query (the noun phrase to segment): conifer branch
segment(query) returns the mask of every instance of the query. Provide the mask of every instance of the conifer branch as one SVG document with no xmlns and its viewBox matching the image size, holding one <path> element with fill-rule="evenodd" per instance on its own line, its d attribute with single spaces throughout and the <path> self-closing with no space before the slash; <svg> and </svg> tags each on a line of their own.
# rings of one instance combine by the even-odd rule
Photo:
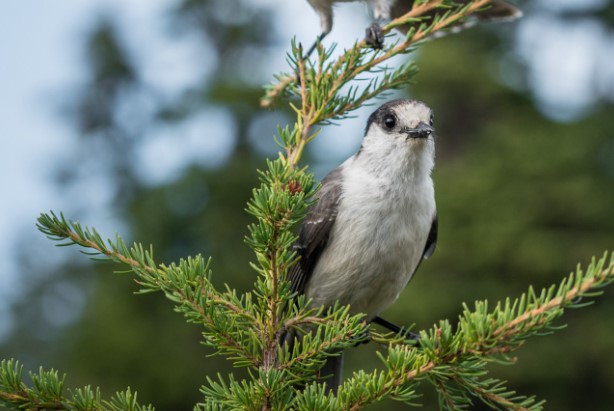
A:
<svg viewBox="0 0 614 411">
<path fill-rule="evenodd" d="M 259 364 L 260 358 L 249 351 L 246 342 L 241 342 L 245 337 L 240 338 L 238 330 L 229 329 L 231 313 L 235 326 L 241 325 L 246 332 L 259 333 L 257 319 L 235 295 L 232 290 L 222 294 L 215 290 L 210 281 L 210 262 L 205 262 L 201 255 L 180 261 L 179 265 L 173 264 L 169 266 L 156 264 L 151 246 L 149 251 L 145 251 L 142 245 L 136 243 L 129 249 L 118 235 L 114 243 L 110 240 L 104 241 L 95 229 L 83 228 L 79 223 L 66 220 L 62 214 L 58 216 L 52 212 L 48 215 L 43 213 L 38 220 L 37 227 L 51 239 L 57 241 L 69 240 L 59 245 L 64 246 L 75 244 L 90 250 L 84 253 L 97 260 L 101 255 L 112 261 L 128 266 L 137 276 L 135 280 L 143 288 L 140 292 L 162 291 L 169 299 L 177 304 L 177 309 L 184 314 L 189 321 L 205 325 L 206 329 L 204 333 L 205 343 L 225 353 L 233 356 L 240 355 L 242 365 L 250 364 L 255 365 Z"/>
<path fill-rule="evenodd" d="M 45 371 L 41 368 L 37 374 L 28 373 L 32 383 L 32 387 L 28 387 L 22 380 L 23 367 L 17 360 L 1 360 L 0 365 L 0 406 L 15 409 L 23 409 L 35 411 L 40 410 L 104 411 L 155 411 L 151 405 L 143 406 L 137 402 L 137 394 L 132 392 L 129 387 L 126 391 L 116 393 L 110 400 L 102 400 L 100 391 L 97 387 L 94 391 L 89 385 L 80 389 L 64 391 L 64 383 L 66 376 L 60 378 L 56 370 Z"/>
<path fill-rule="evenodd" d="M 345 51 L 329 68 L 330 72 L 337 73 L 343 69 L 344 76 L 340 77 L 334 90 L 338 91 L 340 86 L 356 78 L 360 74 L 371 71 L 379 64 L 399 54 L 404 54 L 413 51 L 413 46 L 435 32 L 448 28 L 451 24 L 472 14 L 488 5 L 491 0 L 478 0 L 463 7 L 455 6 L 453 1 L 437 0 L 429 0 L 422 2 L 416 2 L 413 8 L 406 14 L 391 21 L 381 28 L 384 36 L 397 27 L 418 22 L 424 22 L 410 30 L 403 41 L 398 42 L 382 51 L 372 51 L 364 38 L 358 41 L 349 49 Z M 271 108 L 286 91 L 290 97 L 296 93 L 296 83 L 300 84 L 301 96 L 305 97 L 306 84 L 305 69 L 298 69 L 292 74 L 280 74 L 276 76 L 278 83 L 268 86 L 265 95 L 261 100 L 261 108 Z M 325 60 L 329 59 L 332 48 L 325 52 L 320 44 L 318 48 L 317 83 L 321 80 Z M 305 66 L 307 62 L 302 58 L 302 49 L 300 45 L 301 54 L 294 53 L 290 59 L 291 65 L 295 67 Z M 438 9 L 453 9 L 429 21 L 429 17 L 423 17 L 428 13 Z M 366 65 L 362 60 L 365 55 L 376 54 Z M 362 102 L 382 92 L 369 93 L 368 97 L 362 98 Z M 354 110 L 362 104 L 358 104 L 347 107 Z M 328 93 L 328 99 L 334 97 L 336 93 Z M 406 81 L 392 87 L 397 87 L 408 82 Z M 307 99 L 302 98 L 304 107 Z"/>
<path fill-rule="evenodd" d="M 484 367 L 489 362 L 512 363 L 508 353 L 518 349 L 527 338 L 555 330 L 554 321 L 561 317 L 565 309 L 581 306 L 579 299 L 600 295 L 600 289 L 614 282 L 614 254 L 608 259 L 606 254 L 598 262 L 592 261 L 585 273 L 579 268 L 556 287 L 552 286 L 536 294 L 532 288 L 512 302 L 508 299 L 488 312 L 488 301 L 476 302 L 473 312 L 466 306 L 459 320 L 456 332 L 452 332 L 450 325 L 446 321 L 421 334 L 421 350 L 413 350 L 408 347 L 392 346 L 387 357 L 381 357 L 390 374 L 386 383 L 382 384 L 376 392 L 370 392 L 368 396 L 356 397 L 355 401 L 344 404 L 347 409 L 359 409 L 368 404 L 394 392 L 395 389 L 427 377 L 451 404 L 452 398 L 449 394 L 449 383 L 455 383 L 458 388 L 478 395 L 486 404 L 493 403 L 508 409 L 540 410 L 544 402 L 535 402 L 533 397 L 513 397 L 514 392 L 502 392 L 498 381 L 479 382 L 479 378 L 485 373 Z M 347 395 L 349 399 L 363 382 L 355 376 L 344 384 L 338 396 Z M 442 390 L 442 380 L 447 382 Z M 399 362 L 399 356 L 405 360 Z"/>
</svg>

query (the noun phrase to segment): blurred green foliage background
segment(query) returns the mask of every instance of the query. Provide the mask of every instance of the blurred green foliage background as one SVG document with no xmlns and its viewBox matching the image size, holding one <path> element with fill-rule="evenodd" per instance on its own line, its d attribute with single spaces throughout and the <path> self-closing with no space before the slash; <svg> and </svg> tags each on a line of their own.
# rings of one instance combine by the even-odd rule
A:
<svg viewBox="0 0 614 411">
<path fill-rule="evenodd" d="M 597 96 L 581 115 L 559 118 L 540 107 L 539 96 L 530 80 L 529 63 L 511 51 L 518 40 L 519 24 L 478 28 L 425 44 L 415 58 L 421 70 L 415 84 L 401 93 L 427 102 L 436 114 L 438 154 L 435 178 L 440 222 L 440 238 L 436 252 L 385 317 L 398 324 L 416 323 L 416 329 L 425 328 L 442 318 L 454 322 L 463 303 L 485 298 L 493 302 L 520 294 L 530 285 L 541 287 L 556 283 L 581 263 L 614 248 L 614 137 L 613 96 Z M 166 32 L 177 44 L 186 41 L 186 33 L 209 47 L 199 63 L 210 73 L 169 98 L 160 96 L 144 82 L 138 55 L 126 47 L 131 30 L 119 30 L 113 15 L 104 15 L 93 23 L 83 47 L 89 78 L 70 98 L 67 119 L 81 135 L 79 157 L 57 168 L 57 184 L 66 188 L 78 184 L 84 173 L 100 171 L 113 177 L 113 212 L 121 223 L 117 229 L 128 240 L 153 244 L 159 262 L 168 262 L 197 253 L 213 256 L 214 282 L 221 287 L 225 283 L 242 292 L 250 289 L 256 275 L 247 265 L 253 255 L 242 241 L 251 218 L 243 211 L 266 158 L 275 155 L 272 137 L 276 126 L 292 118 L 282 105 L 273 113 L 261 110 L 257 104 L 263 88 L 253 78 L 272 78 L 266 53 L 273 45 L 289 45 L 290 38 L 279 38 L 271 12 L 274 2 L 251 2 L 247 0 L 176 0 L 168 11 Z M 129 274 L 110 275 L 116 267 L 109 263 L 90 263 L 75 250 L 56 250 L 51 243 L 38 259 L 24 252 L 21 268 L 27 292 L 11 309 L 17 321 L 10 337 L 0 342 L 0 358 L 16 357 L 33 370 L 40 365 L 68 373 L 67 386 L 100 385 L 106 395 L 129 386 L 138 391 L 140 402 L 151 402 L 160 410 L 188 409 L 202 397 L 198 390 L 208 376 L 244 373 L 199 345 L 199 327 L 186 324 L 161 295 L 132 296 L 137 288 Z M 493 374 L 508 380 L 511 388 L 546 399 L 548 410 L 610 410 L 614 401 L 614 290 L 607 290 L 592 307 L 571 311 L 564 319 L 569 326 L 553 335 L 528 341 L 513 367 L 492 366 Z M 208 164 L 193 163 L 176 177 L 154 185 L 144 178 L 135 154 L 158 128 L 180 132 L 183 123 L 210 111 L 202 131 L 202 139 L 231 138 L 231 154 Z M 566 25 L 580 18 L 612 30 L 614 7 L 610 2 L 598 2 L 600 6 L 592 10 L 557 12 L 524 3 L 527 19 L 535 12 Z M 76 293 L 84 293 L 86 304 L 73 322 L 54 321 L 40 312 Z M 354 349 L 347 360 L 348 370 L 378 366 L 372 345 Z M 313 149 L 305 163 L 312 163 L 319 177 L 344 159 L 335 152 L 322 154 Z M 59 265 L 46 263 L 44 253 L 68 252 L 70 262 Z M 432 391 L 425 389 L 423 410 L 438 409 Z M 333 139 L 347 131 L 335 126 L 320 138 Z M 388 401 L 369 409 L 404 409 L 403 405 Z M 218 118 L 227 132 L 218 138 Z M 573 55 L 560 65 L 572 64 Z M 364 30 L 356 26 L 357 38 Z"/>
</svg>

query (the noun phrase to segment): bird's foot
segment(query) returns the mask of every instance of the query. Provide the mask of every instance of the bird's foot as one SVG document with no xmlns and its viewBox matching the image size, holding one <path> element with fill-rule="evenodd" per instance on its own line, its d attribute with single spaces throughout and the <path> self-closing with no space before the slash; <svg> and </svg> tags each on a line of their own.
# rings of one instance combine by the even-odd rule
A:
<svg viewBox="0 0 614 411">
<path fill-rule="evenodd" d="M 366 33 L 365 40 L 368 45 L 375 49 L 382 49 L 384 44 L 384 37 L 380 23 L 375 22 L 366 29 Z"/>
<path fill-rule="evenodd" d="M 386 328 L 396 334 L 398 334 L 407 341 L 411 341 L 416 347 L 420 347 L 420 336 L 417 334 L 412 332 L 408 329 L 406 329 L 388 321 L 378 316 L 371 321 L 374 323 L 382 326 Z"/>
<path fill-rule="evenodd" d="M 367 344 L 371 341 L 372 337 L 371 333 L 369 329 L 367 329 L 362 333 L 357 336 L 355 341 L 354 348 L 363 344 Z"/>
<path fill-rule="evenodd" d="M 400 335 L 406 340 L 408 340 L 414 342 L 415 346 L 420 346 L 420 338 L 419 334 L 414 333 L 409 330 L 404 330 L 406 329 L 401 328 Z"/>
</svg>

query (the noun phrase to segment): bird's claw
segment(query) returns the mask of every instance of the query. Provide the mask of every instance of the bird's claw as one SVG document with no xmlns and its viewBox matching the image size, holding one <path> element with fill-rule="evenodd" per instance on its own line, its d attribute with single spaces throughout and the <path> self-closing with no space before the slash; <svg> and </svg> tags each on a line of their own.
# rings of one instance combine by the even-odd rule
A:
<svg viewBox="0 0 614 411">
<path fill-rule="evenodd" d="M 384 38 L 381 26 L 375 21 L 373 24 L 366 29 L 366 33 L 365 40 L 367 44 L 375 49 L 382 49 L 384 44 Z"/>
<path fill-rule="evenodd" d="M 405 340 L 409 340 L 415 343 L 415 346 L 418 347 L 420 346 L 420 338 L 419 334 L 414 333 L 408 330 L 401 329 L 401 332 L 399 333 Z"/>
<path fill-rule="evenodd" d="M 354 344 L 354 348 L 363 344 L 367 344 L 371 341 L 372 337 L 371 333 L 369 329 L 367 329 L 356 338 L 356 343 Z"/>
<path fill-rule="evenodd" d="M 389 330 L 398 335 L 404 339 L 413 341 L 416 347 L 420 347 L 420 336 L 417 334 L 412 332 L 408 329 L 401 327 L 382 318 L 383 317 L 376 316 L 372 321 L 374 323 L 384 327 Z"/>
</svg>

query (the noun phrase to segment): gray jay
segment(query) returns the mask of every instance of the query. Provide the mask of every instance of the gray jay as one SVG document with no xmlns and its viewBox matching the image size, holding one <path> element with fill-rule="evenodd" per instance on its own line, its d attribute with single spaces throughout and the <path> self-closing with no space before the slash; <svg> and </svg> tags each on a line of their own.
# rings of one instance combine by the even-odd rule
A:
<svg viewBox="0 0 614 411">
<path fill-rule="evenodd" d="M 289 270 L 288 279 L 293 291 L 304 294 L 316 306 L 330 307 L 337 301 L 343 305 L 350 304 L 350 314 L 365 313 L 367 321 L 379 322 L 380 313 L 395 302 L 416 271 L 422 260 L 431 256 L 435 249 L 438 227 L 433 182 L 430 175 L 434 165 L 435 146 L 432 110 L 423 103 L 415 100 L 401 99 L 385 103 L 369 116 L 361 147 L 357 152 L 324 178 L 320 189 L 303 222 L 295 248 L 301 259 Z M 329 382 L 333 391 L 340 384 L 341 356 L 330 357 L 320 375 L 333 375 Z"/>
<path fill-rule="evenodd" d="M 381 25 L 391 20 L 402 16 L 411 10 L 413 6 L 414 0 L 362 0 L 370 5 L 375 22 L 365 31 L 367 32 L 366 39 L 367 43 L 377 48 L 381 48 L 383 44 L 383 40 L 381 30 Z M 492 0 L 487 8 L 474 14 L 471 20 L 461 23 L 463 28 L 476 21 L 502 21 L 513 20 L 521 16 L 522 12 L 515 6 L 504 0 Z M 320 17 L 321 23 L 321 33 L 318 40 L 322 40 L 332 29 L 333 23 L 333 7 L 335 3 L 356 1 L 354 0 L 307 0 Z M 404 26 L 398 28 L 401 32 L 406 33 L 410 26 Z M 309 56 L 314 49 L 317 42 L 309 49 L 306 55 Z M 469 0 L 455 0 L 460 4 L 466 4 Z M 432 16 L 436 12 L 430 12 Z"/>
</svg>

